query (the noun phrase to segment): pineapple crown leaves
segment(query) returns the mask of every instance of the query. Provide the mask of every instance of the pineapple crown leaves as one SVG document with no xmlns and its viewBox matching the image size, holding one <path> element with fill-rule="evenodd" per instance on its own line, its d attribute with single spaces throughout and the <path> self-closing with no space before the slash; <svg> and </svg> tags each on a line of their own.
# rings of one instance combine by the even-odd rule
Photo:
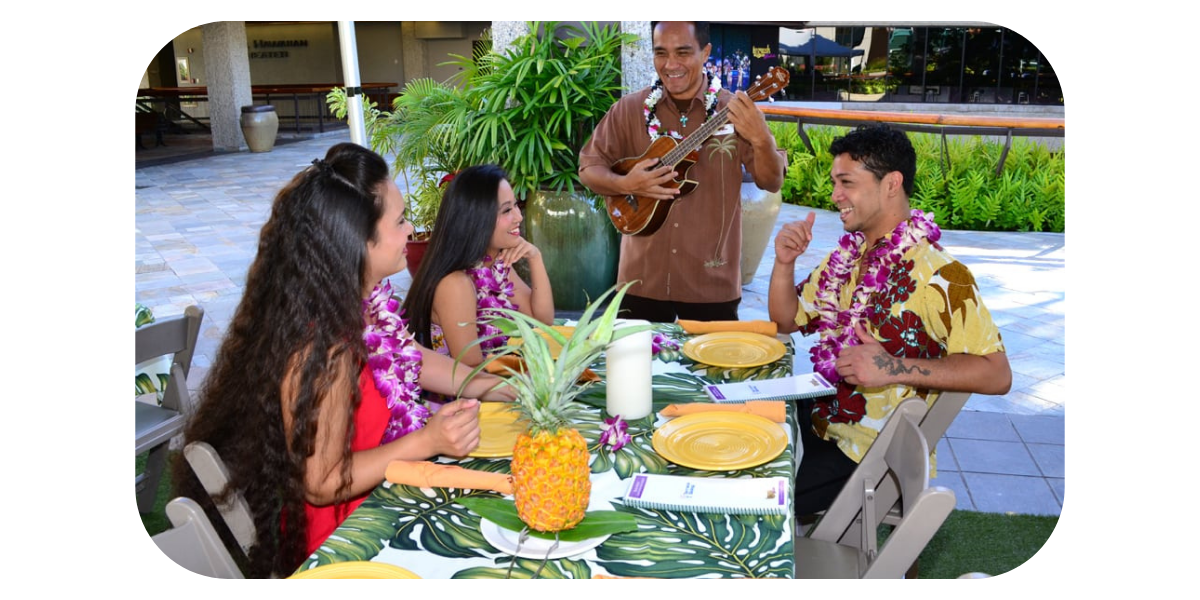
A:
<svg viewBox="0 0 1200 600">
<path fill-rule="evenodd" d="M 487 320 L 510 335 L 522 339 L 521 346 L 507 345 L 490 355 L 468 376 L 473 377 L 490 363 L 500 357 L 519 352 L 525 365 L 521 373 L 510 368 L 506 384 L 516 388 L 518 409 L 531 423 L 531 434 L 543 429 L 553 430 L 568 423 L 573 413 L 581 408 L 572 401 L 590 387 L 593 382 L 578 383 L 578 379 L 611 343 L 629 335 L 648 329 L 648 325 L 615 328 L 616 321 L 622 298 L 633 282 L 620 287 L 614 285 L 587 306 L 576 323 L 574 332 L 569 338 L 552 327 L 522 313 L 508 309 L 492 309 L 497 315 Z M 549 339 L 562 346 L 557 359 L 553 357 Z M 611 300 L 603 312 L 596 314 L 599 308 L 611 295 Z M 471 344 L 482 343 L 481 338 Z"/>
</svg>

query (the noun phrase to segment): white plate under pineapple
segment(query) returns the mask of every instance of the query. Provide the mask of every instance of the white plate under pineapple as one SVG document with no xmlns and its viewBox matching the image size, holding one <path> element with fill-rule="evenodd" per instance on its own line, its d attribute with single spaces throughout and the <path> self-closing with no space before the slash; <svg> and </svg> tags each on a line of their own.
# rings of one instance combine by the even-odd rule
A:
<svg viewBox="0 0 1200 600">
<path fill-rule="evenodd" d="M 555 541 L 530 536 L 518 547 L 520 532 L 513 531 L 502 527 L 483 517 L 480 526 L 480 530 L 484 538 L 493 546 L 502 552 L 522 558 L 541 559 L 545 558 L 556 559 L 569 557 L 584 553 L 598 546 L 611 536 L 605 535 L 578 541 L 560 541 L 557 548 L 551 551 Z"/>
</svg>

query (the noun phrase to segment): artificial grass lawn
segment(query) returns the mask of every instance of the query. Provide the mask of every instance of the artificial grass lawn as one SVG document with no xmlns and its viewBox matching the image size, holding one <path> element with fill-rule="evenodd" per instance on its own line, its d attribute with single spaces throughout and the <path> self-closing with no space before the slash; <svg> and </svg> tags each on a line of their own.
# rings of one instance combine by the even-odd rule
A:
<svg viewBox="0 0 1200 600">
<path fill-rule="evenodd" d="M 991 513 L 955 510 L 927 545 L 918 560 L 918 579 L 952 579 L 969 572 L 980 572 L 995 576 L 1012 570 L 1029 560 L 1041 549 L 1057 525 L 1058 517 Z M 164 511 L 165 504 L 170 498 L 170 459 L 157 492 L 154 509 L 149 513 L 141 515 L 147 534 L 153 535 L 171 527 Z M 141 473 L 146 459 L 144 455 L 136 458 L 135 473 Z"/>
<path fill-rule="evenodd" d="M 960 510 L 954 510 L 920 555 L 918 578 L 950 579 L 969 572 L 980 572 L 995 576 L 1012 570 L 1029 560 L 1044 546 L 1058 522 L 1058 516 L 989 513 Z"/>
</svg>

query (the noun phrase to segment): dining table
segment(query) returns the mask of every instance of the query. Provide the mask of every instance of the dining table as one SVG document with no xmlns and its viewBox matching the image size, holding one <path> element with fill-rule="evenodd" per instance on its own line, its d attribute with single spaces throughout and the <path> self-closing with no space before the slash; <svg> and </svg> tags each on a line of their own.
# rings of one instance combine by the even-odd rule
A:
<svg viewBox="0 0 1200 600">
<path fill-rule="evenodd" d="M 477 578 L 789 578 L 794 576 L 793 538 L 794 534 L 793 491 L 801 449 L 797 443 L 797 403 L 785 400 L 785 421 L 777 424 L 787 438 L 782 451 L 753 466 L 705 468 L 703 463 L 684 466 L 667 459 L 655 448 L 654 433 L 671 421 L 658 413 L 669 404 L 712 403 L 704 391 L 704 385 L 776 378 L 792 375 L 794 347 L 788 335 L 776 335 L 784 354 L 765 364 L 714 365 L 694 360 L 685 347 L 693 337 L 677 323 L 655 323 L 651 374 L 652 410 L 649 416 L 628 422 L 629 442 L 615 452 L 600 441 L 605 419 L 607 371 L 603 354 L 590 368 L 600 377 L 575 400 L 583 406 L 573 424 L 587 441 L 591 457 L 591 494 L 589 511 L 615 511 L 633 515 L 637 529 L 547 548 L 542 540 L 520 549 L 487 528 L 490 523 L 461 502 L 468 497 L 503 497 L 494 491 L 381 483 L 298 568 L 294 575 L 340 563 L 395 565 L 416 577 L 440 579 Z M 728 478 L 784 477 L 787 483 L 786 509 L 775 514 L 738 514 L 645 508 L 623 502 L 632 477 L 641 473 Z M 494 473 L 510 473 L 510 456 L 471 456 L 463 458 L 439 457 L 432 462 Z"/>
</svg>

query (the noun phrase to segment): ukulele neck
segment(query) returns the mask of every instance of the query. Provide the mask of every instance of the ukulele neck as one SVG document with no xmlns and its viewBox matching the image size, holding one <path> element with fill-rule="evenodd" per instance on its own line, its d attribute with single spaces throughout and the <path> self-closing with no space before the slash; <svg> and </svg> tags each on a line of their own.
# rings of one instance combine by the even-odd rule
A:
<svg viewBox="0 0 1200 600">
<path fill-rule="evenodd" d="M 697 130 L 679 143 L 662 157 L 661 163 L 674 167 L 689 154 L 701 146 L 715 131 L 726 123 L 728 116 L 728 105 L 718 111 Z"/>
</svg>

